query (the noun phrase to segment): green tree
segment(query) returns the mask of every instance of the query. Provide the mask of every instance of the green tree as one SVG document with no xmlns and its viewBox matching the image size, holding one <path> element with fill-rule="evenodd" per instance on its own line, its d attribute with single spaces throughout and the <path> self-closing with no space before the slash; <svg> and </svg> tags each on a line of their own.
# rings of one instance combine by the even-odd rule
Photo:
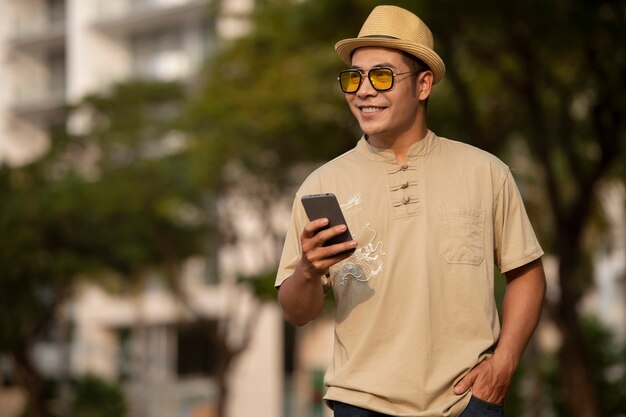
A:
<svg viewBox="0 0 626 417">
<path fill-rule="evenodd" d="M 76 382 L 74 392 L 74 397 L 71 408 L 71 417 L 125 417 L 128 413 L 128 409 L 124 395 L 120 387 L 114 384 L 105 381 L 93 376 L 86 376 L 81 378 Z"/>
<path fill-rule="evenodd" d="M 176 113 L 185 95 L 182 87 L 175 84 L 133 82 L 117 86 L 108 93 L 87 98 L 71 111 L 89 115 L 90 124 L 83 134 L 73 134 L 62 129 L 54 134 L 50 151 L 42 158 L 29 165 L 16 168 L 0 167 L 0 234 L 5 237 L 0 243 L 0 305 L 11 306 L 0 319 L 0 351 L 11 355 L 19 384 L 27 391 L 31 416 L 44 417 L 51 413 L 44 399 L 42 378 L 31 358 L 33 344 L 57 321 L 59 309 L 72 294 L 78 283 L 87 279 L 106 284 L 113 275 L 121 288 L 137 288 L 149 271 L 157 271 L 176 289 L 179 261 L 192 254 L 203 253 L 208 225 L 202 214 L 202 202 L 186 171 L 185 142 L 174 136 Z"/>
<path fill-rule="evenodd" d="M 466 129 L 468 139 L 482 147 L 500 154 L 516 143 L 522 143 L 530 158 L 530 168 L 523 172 L 522 186 L 537 192 L 538 197 L 526 199 L 547 251 L 559 258 L 559 299 L 548 307 L 549 316 L 557 325 L 562 337 L 559 369 L 565 408 L 570 417 L 595 417 L 601 415 L 598 386 L 593 377 L 594 366 L 578 312 L 579 302 L 592 283 L 591 255 L 599 243 L 585 237 L 597 213 L 598 186 L 604 181 L 617 175 L 620 163 L 626 155 L 626 131 L 625 127 L 626 95 L 614 93 L 624 91 L 626 67 L 626 26 L 623 22 L 626 2 L 609 0 L 572 2 L 563 1 L 461 2 L 423 2 L 412 9 L 423 13 L 438 36 L 444 59 L 447 63 L 450 94 L 451 114 L 464 122 L 456 128 Z"/>
<path fill-rule="evenodd" d="M 590 347 L 591 360 L 594 365 L 593 372 L 594 382 L 598 388 L 601 416 L 620 417 L 626 415 L 626 398 L 624 394 L 626 390 L 626 343 L 618 342 L 616 337 L 601 323 L 597 319 L 590 317 L 583 317 L 582 320 L 584 336 Z M 559 371 L 558 367 L 560 352 L 550 352 L 542 355 L 541 362 L 541 370 L 548 392 L 547 398 L 552 405 L 556 416 L 563 417 L 568 416 L 563 391 L 559 389 Z"/>
<path fill-rule="evenodd" d="M 354 25 L 358 16 L 351 12 L 351 2 L 331 2 L 324 0 L 295 5 L 288 1 L 260 1 L 253 17 L 253 31 L 251 35 L 237 42 L 210 61 L 203 75 L 204 81 L 187 112 L 188 126 L 201 143 L 199 154 L 204 162 L 209 160 L 220 191 L 232 184 L 222 167 L 235 160 L 256 177 L 278 188 L 293 185 L 293 167 L 324 160 L 351 147 L 355 143 L 356 125 L 343 105 L 343 99 L 332 79 L 341 66 L 330 46 L 341 34 L 341 30 L 352 19 Z M 260 193 L 254 193 L 254 198 L 261 198 Z"/>
</svg>

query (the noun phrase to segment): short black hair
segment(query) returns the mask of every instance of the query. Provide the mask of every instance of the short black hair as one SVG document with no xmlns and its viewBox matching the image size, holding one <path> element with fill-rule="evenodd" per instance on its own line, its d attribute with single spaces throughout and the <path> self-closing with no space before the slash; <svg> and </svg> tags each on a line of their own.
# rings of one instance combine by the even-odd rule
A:
<svg viewBox="0 0 626 417">
<path fill-rule="evenodd" d="M 409 66 L 409 70 L 413 72 L 422 72 L 427 70 L 431 70 L 429 66 L 423 61 L 417 57 L 409 53 L 404 51 L 400 51 L 403 56 L 404 62 Z"/>
<path fill-rule="evenodd" d="M 400 51 L 403 57 L 403 61 L 406 63 L 409 68 L 409 70 L 417 75 L 422 72 L 429 70 L 431 70 L 429 66 L 423 61 L 417 57 L 409 53 L 404 51 Z M 429 96 L 424 102 L 425 107 L 427 107 Z M 414 80 L 418 79 L 416 77 Z"/>
</svg>

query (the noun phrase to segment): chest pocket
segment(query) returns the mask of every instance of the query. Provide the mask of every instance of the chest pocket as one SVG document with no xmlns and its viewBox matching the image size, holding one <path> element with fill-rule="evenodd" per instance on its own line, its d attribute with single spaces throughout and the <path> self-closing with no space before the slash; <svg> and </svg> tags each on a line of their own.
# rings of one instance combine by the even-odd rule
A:
<svg viewBox="0 0 626 417">
<path fill-rule="evenodd" d="M 439 248 L 441 256 L 450 264 L 457 264 L 478 265 L 483 261 L 484 253 L 485 212 L 482 210 L 467 208 L 453 208 L 443 207 L 440 212 L 440 225 Z"/>
</svg>

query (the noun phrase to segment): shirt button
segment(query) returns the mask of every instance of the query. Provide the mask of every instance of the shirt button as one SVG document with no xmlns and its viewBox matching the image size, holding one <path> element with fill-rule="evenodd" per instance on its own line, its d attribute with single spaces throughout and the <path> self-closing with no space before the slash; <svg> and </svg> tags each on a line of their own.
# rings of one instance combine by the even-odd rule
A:
<svg viewBox="0 0 626 417">
<path fill-rule="evenodd" d="M 401 184 L 401 188 L 404 189 L 408 188 L 409 184 L 408 182 L 405 182 Z"/>
<path fill-rule="evenodd" d="M 409 196 L 405 196 L 402 198 L 402 202 L 405 204 L 408 204 L 410 202 L 410 198 Z"/>
</svg>

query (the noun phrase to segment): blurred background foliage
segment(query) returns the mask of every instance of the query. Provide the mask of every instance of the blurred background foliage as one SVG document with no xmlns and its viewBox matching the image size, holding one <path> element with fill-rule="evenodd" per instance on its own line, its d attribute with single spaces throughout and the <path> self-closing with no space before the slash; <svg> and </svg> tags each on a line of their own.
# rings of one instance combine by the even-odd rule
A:
<svg viewBox="0 0 626 417">
<path fill-rule="evenodd" d="M 74 393 L 74 398 L 70 409 L 72 417 L 118 417 L 128 415 L 128 410 L 122 389 L 115 384 L 108 382 L 96 377 L 87 375 L 81 378 L 75 382 Z"/>
<path fill-rule="evenodd" d="M 18 371 L 17 380 L 29 391 L 32 416 L 51 415 L 42 399 L 44 387 L 36 369 L 25 354 L 40 335 L 58 322 L 62 304 L 82 280 L 96 281 L 115 291 L 140 291 L 147 273 L 156 270 L 176 292 L 180 261 L 193 254 L 210 255 L 220 244 L 237 242 L 233 219 L 216 208 L 220 198 L 243 194 L 267 221 L 266 231 L 273 236 L 277 249 L 282 245 L 281 229 L 270 221 L 270 212 L 280 203 L 290 204 L 295 188 L 312 168 L 353 147 L 360 133 L 333 79 L 342 66 L 332 47 L 338 39 L 356 36 L 364 19 L 378 2 L 368 0 L 316 1 L 258 0 L 250 35 L 223 48 L 190 84 L 133 81 L 87 98 L 67 110 L 73 118 L 90 120 L 82 130 L 59 128 L 46 156 L 24 167 L 0 166 L 0 234 L 8 238 L 0 240 L 0 305 L 11 306 L 0 318 L 0 351 L 11 353 Z M 622 0 L 514 0 L 503 2 L 482 0 L 388 1 L 413 11 L 426 21 L 434 33 L 436 48 L 448 66 L 445 80 L 434 88 L 429 105 L 429 127 L 440 135 L 464 141 L 494 153 L 511 165 L 544 248 L 558 259 L 558 298 L 548 300 L 544 317 L 556 325 L 562 340 L 559 352 L 541 352 L 531 345 L 509 395 L 508 415 L 534 415 L 533 410 L 551 408 L 555 416 L 588 417 L 626 415 L 624 400 L 626 356 L 624 345 L 599 323 L 578 313 L 581 299 L 592 286 L 592 257 L 606 238 L 606 222 L 597 196 L 604 185 L 625 182 L 626 42 L 626 2 Z M 273 272 L 251 281 L 263 299 L 272 299 Z"/>
</svg>

